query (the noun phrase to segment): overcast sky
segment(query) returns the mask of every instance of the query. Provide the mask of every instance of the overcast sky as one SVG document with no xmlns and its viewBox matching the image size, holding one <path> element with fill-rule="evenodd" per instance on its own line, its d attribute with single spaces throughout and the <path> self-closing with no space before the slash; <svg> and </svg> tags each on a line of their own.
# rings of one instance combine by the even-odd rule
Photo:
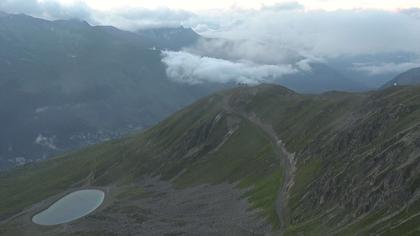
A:
<svg viewBox="0 0 420 236">
<path fill-rule="evenodd" d="M 229 8 L 233 7 L 244 8 L 252 8 L 256 9 L 265 5 L 267 6 L 283 2 L 289 2 L 291 1 L 267 0 L 200 0 L 155 0 L 151 1 L 149 0 L 56 0 L 62 3 L 68 4 L 84 2 L 85 3 L 94 9 L 107 10 L 124 7 L 144 7 L 148 8 L 165 7 L 176 9 L 180 9 L 192 11 L 219 8 Z M 378 9 L 395 10 L 401 8 L 420 7 L 420 0 L 301 0 L 300 3 L 304 5 L 307 9 L 322 9 L 329 10 L 342 9 L 365 8 Z"/>
<path fill-rule="evenodd" d="M 23 13 L 49 19 L 58 19 L 79 18 L 92 24 L 111 25 L 128 30 L 134 30 L 153 27 L 182 26 L 190 27 L 204 36 L 223 39 L 210 42 L 202 42 L 192 48 L 186 49 L 179 53 L 173 52 L 165 52 L 163 61 L 168 65 L 168 73 L 178 80 L 182 78 L 190 82 L 190 78 L 180 72 L 186 72 L 203 81 L 208 80 L 230 81 L 240 77 L 247 81 L 253 78 L 257 81 L 293 73 L 299 70 L 310 70 L 310 63 L 323 62 L 337 58 L 352 57 L 351 66 L 354 71 L 375 75 L 401 72 L 412 67 L 420 66 L 420 0 L 301 0 L 297 1 L 257 0 L 139 0 L 0 0 L 0 10 L 11 13 Z M 359 60 L 365 55 L 393 54 L 400 55 L 404 53 L 414 54 L 407 59 L 388 57 L 378 57 L 374 60 Z M 381 60 L 385 58 L 394 60 Z"/>
</svg>

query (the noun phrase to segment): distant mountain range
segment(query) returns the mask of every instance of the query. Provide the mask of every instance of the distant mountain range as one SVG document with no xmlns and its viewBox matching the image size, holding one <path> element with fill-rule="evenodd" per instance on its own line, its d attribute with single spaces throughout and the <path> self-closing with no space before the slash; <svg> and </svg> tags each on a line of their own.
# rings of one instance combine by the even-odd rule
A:
<svg viewBox="0 0 420 236">
<path fill-rule="evenodd" d="M 416 85 L 420 85 L 420 66 L 419 68 L 415 68 L 405 72 L 399 75 L 382 86 L 382 88 L 386 88 L 394 86 L 401 86 Z"/>
<path fill-rule="evenodd" d="M 303 93 L 321 93 L 329 91 L 365 91 L 369 89 L 366 86 L 349 78 L 348 78 L 331 67 L 325 64 L 321 63 L 310 63 L 311 69 L 310 71 L 299 71 L 298 73 L 284 76 L 276 81 L 275 82 L 280 85 L 284 86 L 298 92 Z"/>
<path fill-rule="evenodd" d="M 186 47 L 198 37 L 188 29 L 165 29 L 150 31 L 150 36 L 145 36 L 145 32 L 141 33 L 131 33 L 107 26 L 91 26 L 85 22 L 77 20 L 68 20 L 48 21 L 24 15 L 11 15 L 3 14 L 0 19 L 0 166 L 18 164 L 37 159 L 42 159 L 58 153 L 119 136 L 135 129 L 142 129 L 156 123 L 166 116 L 217 89 L 222 86 L 209 84 L 192 86 L 173 82 L 167 78 L 164 65 L 161 61 L 161 49 Z M 174 46 L 170 47 L 173 36 Z"/>
</svg>

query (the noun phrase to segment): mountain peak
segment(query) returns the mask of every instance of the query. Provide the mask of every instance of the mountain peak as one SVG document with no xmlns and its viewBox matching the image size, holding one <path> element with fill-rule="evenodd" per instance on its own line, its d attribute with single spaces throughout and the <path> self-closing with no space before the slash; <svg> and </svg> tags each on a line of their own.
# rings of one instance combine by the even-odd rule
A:
<svg viewBox="0 0 420 236">
<path fill-rule="evenodd" d="M 136 33 L 150 40 L 155 42 L 155 46 L 161 49 L 180 50 L 181 48 L 190 46 L 194 44 L 199 40 L 201 36 L 194 31 L 194 30 L 190 28 L 186 28 L 182 26 L 177 27 L 172 27 L 154 28 L 138 30 Z"/>
<path fill-rule="evenodd" d="M 70 18 L 72 19 L 58 20 L 53 21 L 53 22 L 61 24 L 71 24 L 76 25 L 74 24 L 89 26 L 91 25 L 86 21 L 81 19 L 75 18 Z"/>
</svg>

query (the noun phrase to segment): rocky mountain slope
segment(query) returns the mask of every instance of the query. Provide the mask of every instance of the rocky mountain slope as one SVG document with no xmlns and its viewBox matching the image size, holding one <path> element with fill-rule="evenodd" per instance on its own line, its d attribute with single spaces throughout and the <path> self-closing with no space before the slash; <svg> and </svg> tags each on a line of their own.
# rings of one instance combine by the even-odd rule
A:
<svg viewBox="0 0 420 236">
<path fill-rule="evenodd" d="M 417 235 L 420 231 L 419 167 L 420 159 L 420 87 L 398 87 L 376 92 L 358 94 L 334 92 L 317 95 L 301 95 L 283 87 L 272 85 L 263 85 L 255 87 L 243 87 L 210 96 L 177 113 L 143 133 L 98 145 L 48 161 L 29 165 L 0 174 L 0 187 L 9 191 L 0 191 L 0 234 L 5 235 L 267 235 Z M 107 192 L 105 204 L 91 215 L 68 224 L 50 227 L 41 227 L 31 223 L 31 216 L 71 189 L 93 187 L 103 188 Z"/>
</svg>

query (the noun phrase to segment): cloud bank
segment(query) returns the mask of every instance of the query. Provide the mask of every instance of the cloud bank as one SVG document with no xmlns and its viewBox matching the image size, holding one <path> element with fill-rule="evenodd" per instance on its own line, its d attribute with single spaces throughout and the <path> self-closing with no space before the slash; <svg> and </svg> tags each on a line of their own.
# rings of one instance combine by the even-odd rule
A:
<svg viewBox="0 0 420 236">
<path fill-rule="evenodd" d="M 174 27 L 178 27 L 185 24 L 197 15 L 190 12 L 182 10 L 175 10 L 163 7 L 160 8 L 153 9 L 141 8 L 119 9 L 106 12 L 96 12 L 92 15 L 95 21 L 105 25 L 113 25 L 123 29 L 129 30 L 133 30 L 149 28 Z"/>
<path fill-rule="evenodd" d="M 167 66 L 167 73 L 169 77 L 176 81 L 184 83 L 196 84 L 206 82 L 228 83 L 229 82 L 255 84 L 272 81 L 285 75 L 296 73 L 298 70 L 290 65 L 260 65 L 247 61 L 236 62 L 208 57 L 196 55 L 186 52 L 163 51 L 163 61 Z"/>
<path fill-rule="evenodd" d="M 354 61 L 348 65 L 350 69 L 372 75 L 400 72 L 418 65 L 420 50 L 420 10 L 416 8 L 402 9 L 398 11 L 368 10 L 361 9 L 328 11 L 318 10 L 308 10 L 298 2 L 292 2 L 263 6 L 259 9 L 243 9 L 235 7 L 223 10 L 211 10 L 193 13 L 188 11 L 165 8 L 148 9 L 144 8 L 124 8 L 102 11 L 92 9 L 83 2 L 77 2 L 70 4 L 60 4 L 53 0 L 1 0 L 0 10 L 13 13 L 23 13 L 50 19 L 80 18 L 96 25 L 100 24 L 111 25 L 128 30 L 136 30 L 141 28 L 186 26 L 192 28 L 209 39 L 201 40 L 198 44 L 179 52 L 163 52 L 163 61 L 167 66 L 168 76 L 177 81 L 196 83 L 206 81 L 225 82 L 229 81 L 253 83 L 268 80 L 288 74 L 311 70 L 311 63 L 327 63 L 337 58 L 382 54 L 388 54 L 409 52 L 418 56 L 411 61 L 380 61 L 362 62 Z"/>
<path fill-rule="evenodd" d="M 292 10 L 280 10 L 276 8 L 265 8 L 258 11 L 237 11 L 231 16 L 218 15 L 209 26 L 210 30 L 201 30 L 204 35 L 219 37 L 241 41 L 253 42 L 254 46 L 267 45 L 271 51 L 281 55 L 285 48 L 294 51 L 319 57 L 335 57 L 345 55 L 351 55 L 381 53 L 401 51 L 420 52 L 420 20 L 412 15 L 396 12 L 365 10 L 319 11 L 306 11 L 299 8 L 292 8 Z M 201 24 L 200 29 L 206 29 Z"/>
<path fill-rule="evenodd" d="M 354 58 L 372 55 L 382 55 L 404 53 L 408 52 L 418 56 L 412 61 L 401 62 L 397 60 L 393 62 L 376 60 L 363 64 L 355 61 L 347 67 L 371 76 L 399 73 L 419 65 L 420 45 L 420 19 L 412 15 L 415 10 L 410 10 L 410 15 L 406 12 L 394 12 L 367 10 L 319 11 L 307 11 L 297 3 L 289 5 L 278 5 L 271 7 L 265 7 L 260 10 L 237 10 L 228 14 L 223 12 L 213 13 L 213 18 L 205 18 L 195 29 L 205 36 L 215 38 L 210 40 L 202 40 L 193 47 L 184 50 L 189 53 L 207 58 L 216 58 L 233 62 L 243 60 L 262 66 L 267 65 L 293 68 L 297 68 L 301 71 L 311 71 L 311 63 L 327 63 L 336 59 L 345 57 Z M 249 72 L 244 75 L 239 73 L 236 77 L 249 81 Z M 218 67 L 212 66 L 213 74 L 218 74 Z M 180 78 L 180 74 L 169 74 L 169 76 Z M 175 72 L 181 66 L 177 64 L 174 70 Z M 221 81 L 218 77 L 212 81 Z M 168 63 L 170 72 L 172 64 Z M 192 63 L 186 59 L 184 63 Z"/>
</svg>

